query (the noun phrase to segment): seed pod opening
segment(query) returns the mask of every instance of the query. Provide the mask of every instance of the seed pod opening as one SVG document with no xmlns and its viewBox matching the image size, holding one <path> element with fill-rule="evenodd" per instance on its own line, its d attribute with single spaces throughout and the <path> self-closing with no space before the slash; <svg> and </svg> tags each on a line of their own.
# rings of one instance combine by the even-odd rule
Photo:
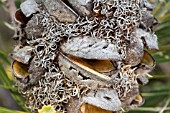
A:
<svg viewBox="0 0 170 113">
<path fill-rule="evenodd" d="M 21 45 L 17 45 L 19 46 L 16 46 L 11 54 L 11 57 L 15 60 L 24 64 L 29 64 L 29 63 L 31 60 L 33 56 L 33 49 L 35 49 L 30 46 L 27 46 L 21 47 Z"/>
<path fill-rule="evenodd" d="M 150 55 L 152 54 L 150 54 L 146 51 L 144 51 L 144 53 L 141 63 L 141 65 L 152 67 L 156 66 L 155 65 L 155 61 L 153 57 Z"/>
<path fill-rule="evenodd" d="M 88 72 L 91 73 L 98 78 L 98 77 L 105 80 L 111 80 L 111 76 L 110 78 L 107 74 L 110 74 L 110 76 L 114 74 L 111 72 L 115 71 L 116 73 L 116 68 L 112 62 L 111 60 L 102 60 L 90 59 L 86 59 L 82 58 L 69 55 L 67 55 L 61 54 L 63 58 L 68 60 L 70 62 L 67 62 L 77 66 L 77 68 L 79 68 L 83 69 L 83 70 Z"/>
<path fill-rule="evenodd" d="M 15 17 L 14 18 L 16 22 L 24 27 L 25 27 L 27 23 L 30 19 L 30 17 L 26 17 L 21 10 L 22 9 L 18 9 L 15 14 Z"/>
<path fill-rule="evenodd" d="M 111 111 L 105 110 L 95 106 L 85 103 L 83 104 L 82 105 L 80 109 L 81 113 L 100 113 L 98 112 L 103 113 L 114 113 Z"/>
<path fill-rule="evenodd" d="M 68 58 L 70 59 L 78 65 L 80 65 L 80 67 L 86 66 L 84 67 L 86 67 L 94 70 L 101 73 L 108 72 L 113 71 L 111 70 L 115 70 L 115 68 L 111 60 L 103 60 L 89 59 L 85 59 L 77 57 L 76 57 L 69 55 Z"/>
<path fill-rule="evenodd" d="M 143 104 L 144 102 L 144 101 L 143 97 L 139 94 L 137 95 L 136 95 L 134 99 L 131 103 L 131 105 L 135 106 L 139 106 Z"/>
<path fill-rule="evenodd" d="M 25 64 L 23 64 L 17 61 L 14 61 L 12 64 L 12 70 L 15 77 L 19 79 L 23 79 L 29 76 L 28 70 L 29 66 Z"/>
</svg>

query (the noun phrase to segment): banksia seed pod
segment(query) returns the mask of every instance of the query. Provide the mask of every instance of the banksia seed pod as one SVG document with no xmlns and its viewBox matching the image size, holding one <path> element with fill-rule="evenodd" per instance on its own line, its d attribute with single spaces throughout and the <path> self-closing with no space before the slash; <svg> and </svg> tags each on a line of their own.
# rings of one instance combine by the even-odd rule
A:
<svg viewBox="0 0 170 113">
<path fill-rule="evenodd" d="M 139 88 L 139 84 L 145 85 L 148 81 L 146 74 L 154 68 L 155 64 L 155 59 L 143 48 L 152 49 L 158 49 L 157 38 L 152 29 L 152 28 L 157 22 L 156 18 L 149 12 L 153 9 L 152 5 L 145 0 L 81 0 L 27 0 L 21 4 L 21 8 L 16 12 L 15 19 L 19 29 L 16 29 L 17 40 L 18 44 L 10 55 L 14 61 L 12 64 L 12 68 L 15 80 L 15 84 L 21 94 L 25 99 L 26 106 L 33 112 L 38 112 L 45 105 L 51 105 L 57 112 L 78 113 L 104 113 L 121 112 L 125 109 L 129 109 L 140 106 L 144 103 L 144 98 L 140 95 Z"/>
</svg>

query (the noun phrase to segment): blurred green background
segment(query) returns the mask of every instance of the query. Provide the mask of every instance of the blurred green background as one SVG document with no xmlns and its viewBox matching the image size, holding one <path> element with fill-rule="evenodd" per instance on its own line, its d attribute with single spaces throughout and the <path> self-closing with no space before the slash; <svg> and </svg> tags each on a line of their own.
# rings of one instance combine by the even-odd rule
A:
<svg viewBox="0 0 170 113">
<path fill-rule="evenodd" d="M 170 0 L 150 0 L 150 1 L 155 7 L 155 11 L 154 9 L 153 13 L 159 21 L 159 25 L 158 25 L 154 28 L 156 33 L 158 37 L 159 46 L 160 50 L 158 51 L 150 51 L 150 52 L 154 57 L 156 59 L 157 65 L 154 70 L 150 73 L 154 77 L 150 78 L 150 82 L 145 86 L 141 86 L 140 89 L 145 99 L 145 103 L 143 106 L 127 112 L 130 113 L 170 113 Z M 16 89 L 13 87 L 10 66 L 10 61 L 9 54 L 16 43 L 10 38 L 14 35 L 14 31 L 12 26 L 12 22 L 7 4 L 8 1 L 14 1 L 14 0 L 0 0 L 0 113 L 22 113 L 19 111 L 27 111 L 27 110 L 24 106 L 24 102 L 23 100 L 19 95 Z M 18 8 L 20 4 L 23 0 L 15 0 L 15 2 L 16 7 Z"/>
</svg>

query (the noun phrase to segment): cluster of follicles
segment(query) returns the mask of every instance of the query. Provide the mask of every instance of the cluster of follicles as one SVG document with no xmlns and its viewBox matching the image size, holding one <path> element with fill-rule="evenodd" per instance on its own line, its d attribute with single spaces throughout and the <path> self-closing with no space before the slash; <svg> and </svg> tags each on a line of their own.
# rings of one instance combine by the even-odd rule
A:
<svg viewBox="0 0 170 113">
<path fill-rule="evenodd" d="M 125 109 L 130 109 L 142 105 L 144 100 L 139 91 L 139 84 L 145 85 L 148 81 L 147 74 L 155 67 L 155 62 L 153 58 L 144 48 L 151 50 L 154 49 L 158 49 L 157 38 L 152 29 L 152 27 L 158 22 L 151 13 L 153 6 L 145 0 L 73 0 L 27 0 L 21 4 L 21 9 L 17 10 L 15 15 L 16 25 L 16 32 L 14 38 L 18 43 L 11 54 L 13 60 L 12 67 L 15 85 L 18 89 L 19 92 L 25 99 L 26 106 L 33 112 L 37 112 L 45 105 L 51 105 L 58 112 L 77 113 L 81 112 L 84 113 L 83 109 L 88 104 L 103 110 L 117 112 L 121 112 Z"/>
</svg>

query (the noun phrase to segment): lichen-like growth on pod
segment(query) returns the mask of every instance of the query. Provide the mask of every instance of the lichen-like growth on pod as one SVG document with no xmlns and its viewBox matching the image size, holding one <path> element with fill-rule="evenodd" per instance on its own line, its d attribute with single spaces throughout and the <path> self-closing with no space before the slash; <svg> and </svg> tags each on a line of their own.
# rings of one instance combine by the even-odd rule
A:
<svg viewBox="0 0 170 113">
<path fill-rule="evenodd" d="M 21 8 L 16 13 L 15 17 L 17 26 L 15 38 L 18 43 L 11 55 L 15 62 L 12 64 L 15 81 L 16 86 L 25 99 L 26 106 L 33 112 L 37 112 L 45 105 L 51 105 L 57 112 L 78 113 L 88 113 L 100 111 L 108 113 L 115 112 L 121 112 L 125 109 L 129 109 L 143 105 L 144 100 L 139 91 L 139 84 L 145 85 L 148 81 L 146 74 L 155 67 L 155 62 L 153 58 L 144 48 L 151 49 L 158 49 L 157 38 L 152 29 L 152 28 L 157 22 L 154 16 L 149 12 L 153 9 L 152 5 L 145 0 L 63 0 L 27 0 L 21 4 Z M 23 71 L 18 71 L 18 67 L 21 70 L 23 66 Z M 28 75 L 22 75 L 24 71 Z"/>
</svg>

